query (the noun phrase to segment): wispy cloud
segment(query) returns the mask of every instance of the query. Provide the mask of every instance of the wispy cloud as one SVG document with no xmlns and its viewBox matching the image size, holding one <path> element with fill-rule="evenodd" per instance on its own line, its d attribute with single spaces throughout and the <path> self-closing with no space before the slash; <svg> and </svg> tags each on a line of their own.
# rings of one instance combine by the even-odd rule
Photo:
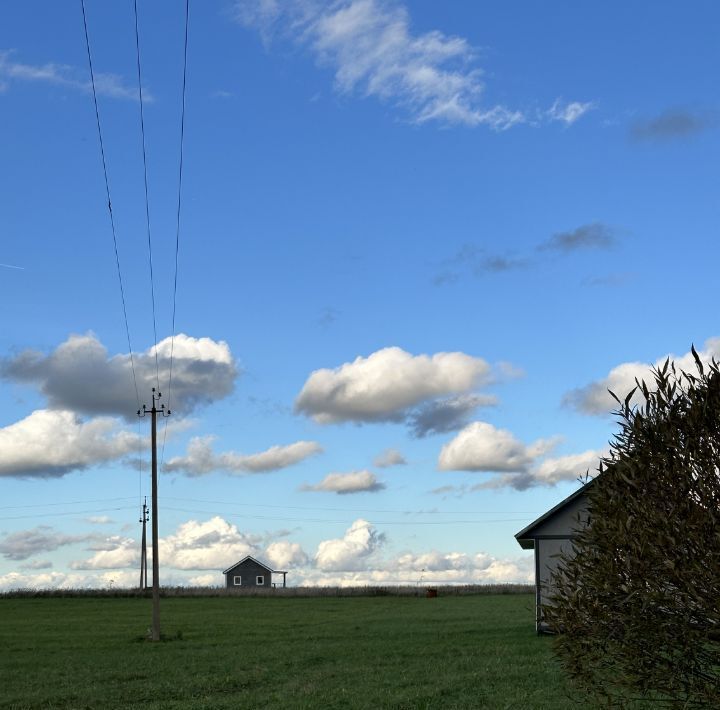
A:
<svg viewBox="0 0 720 710">
<path fill-rule="evenodd" d="M 42 83 L 65 87 L 84 92 L 91 92 L 92 88 L 90 79 L 86 78 L 87 72 L 71 66 L 52 62 L 36 65 L 13 61 L 13 51 L 3 49 L 0 53 L 0 86 L 6 90 L 12 82 L 29 82 Z M 95 73 L 95 80 L 96 91 L 99 95 L 124 100 L 138 100 L 138 92 L 137 87 L 128 86 L 122 76 L 112 73 Z M 152 101 L 154 97 L 145 89 L 143 95 L 143 101 Z"/>
<path fill-rule="evenodd" d="M 407 461 L 403 455 L 399 450 L 392 448 L 388 448 L 376 456 L 373 461 L 373 465 L 379 468 L 385 468 L 402 465 L 407 465 Z"/>
<path fill-rule="evenodd" d="M 0 267 L 17 270 L 24 270 L 24 267 L 13 265 L 2 263 L 0 263 Z"/>
<path fill-rule="evenodd" d="M 366 492 L 376 492 L 385 488 L 385 484 L 379 481 L 373 472 L 366 470 L 359 470 L 343 473 L 330 473 L 319 483 L 312 485 L 306 484 L 302 486 L 300 490 L 308 492 L 330 492 L 342 495 Z"/>
<path fill-rule="evenodd" d="M 322 448 L 317 442 L 307 441 L 300 441 L 284 446 L 273 446 L 262 452 L 247 455 L 231 451 L 217 454 L 212 451 L 213 436 L 191 438 L 186 456 L 172 458 L 163 467 L 164 472 L 180 472 L 190 476 L 200 476 L 216 471 L 223 471 L 234 474 L 263 473 L 282 469 L 300 462 L 309 457 L 322 453 Z"/>
<path fill-rule="evenodd" d="M 257 29 L 267 42 L 278 35 L 287 37 L 310 50 L 320 64 L 334 71 L 336 87 L 341 93 L 356 93 L 377 98 L 403 108 L 415 124 L 435 121 L 446 124 L 485 125 L 500 132 L 525 121 L 523 113 L 501 105 L 487 106 L 481 101 L 485 87 L 474 49 L 464 38 L 447 35 L 437 30 L 419 34 L 412 31 L 409 13 L 405 6 L 391 0 L 341 0 L 337 2 L 318 0 L 290 0 L 280 3 L 273 0 L 240 0 L 236 5 L 236 19 L 243 25 Z"/>
<path fill-rule="evenodd" d="M 618 230 L 601 222 L 595 222 L 582 225 L 574 229 L 555 233 L 535 246 L 534 251 L 512 256 L 489 252 L 483 247 L 470 243 L 463 244 L 453 256 L 437 263 L 437 270 L 431 282 L 436 286 L 442 286 L 460 281 L 463 277 L 470 276 L 478 279 L 488 274 L 501 274 L 535 266 L 542 263 L 542 255 L 550 253 L 568 254 L 591 249 L 609 249 L 617 245 Z"/>
<path fill-rule="evenodd" d="M 585 249 L 606 249 L 614 246 L 616 239 L 614 230 L 606 224 L 597 222 L 583 225 L 573 230 L 555 233 L 546 241 L 542 243 L 537 247 L 539 251 L 555 251 L 567 253 Z"/>
<path fill-rule="evenodd" d="M 560 122 L 568 126 L 573 124 L 589 111 L 597 107 L 595 102 L 565 102 L 559 97 L 548 110 L 541 116 L 547 120 Z"/>
<path fill-rule="evenodd" d="M 458 281 L 463 275 L 468 273 L 477 278 L 490 274 L 503 273 L 524 268 L 531 264 L 531 260 L 525 257 L 519 257 L 511 255 L 488 252 L 485 248 L 471 243 L 466 243 L 461 246 L 453 256 L 440 262 L 438 271 L 433 280 L 434 285 L 439 286 Z"/>
<path fill-rule="evenodd" d="M 636 122 L 630 129 L 630 136 L 636 140 L 654 140 L 659 141 L 683 138 L 698 134 L 710 129 L 715 128 L 720 124 L 720 117 L 717 112 L 702 112 L 683 109 L 670 109 L 653 118 Z"/>
</svg>

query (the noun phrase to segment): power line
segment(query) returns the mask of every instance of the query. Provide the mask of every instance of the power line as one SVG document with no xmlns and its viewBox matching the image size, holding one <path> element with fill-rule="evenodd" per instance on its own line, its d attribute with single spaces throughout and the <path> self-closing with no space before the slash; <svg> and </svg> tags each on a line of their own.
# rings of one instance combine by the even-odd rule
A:
<svg viewBox="0 0 720 710">
<path fill-rule="evenodd" d="M 157 336 L 156 315 L 152 250 L 151 232 L 149 208 L 149 197 L 147 167 L 146 144 L 144 121 L 144 107 L 141 72 L 137 0 L 134 0 L 135 37 L 136 45 L 137 71 L 139 91 L 140 121 L 141 127 L 144 182 L 145 206 L 149 263 L 154 341 L 155 346 L 154 350 L 155 355 L 157 390 L 160 391 L 159 376 L 159 365 L 157 347 L 158 340 Z"/>
<path fill-rule="evenodd" d="M 123 510 L 136 510 L 136 505 L 131 506 L 127 506 L 98 509 L 90 509 L 86 510 L 70 511 L 50 513 L 14 516 L 0 518 L 0 521 L 43 518 L 49 518 L 65 516 L 100 513 L 120 511 Z"/>
<path fill-rule="evenodd" d="M 140 406 L 140 401 L 129 328 L 125 296 L 121 271 L 114 218 L 111 201 L 105 153 L 97 99 L 95 81 L 91 53 L 84 0 L 81 0 L 84 32 L 96 119 L 107 199 L 107 204 L 110 218 L 115 257 L 120 291 L 125 327 L 130 358 L 133 381 L 138 406 Z"/>
<path fill-rule="evenodd" d="M 410 525 L 414 526 L 423 525 L 445 525 L 468 524 L 506 523 L 511 522 L 525 522 L 527 518 L 514 518 L 510 519 L 478 520 L 480 519 L 468 520 L 432 521 L 394 521 L 378 520 L 371 523 L 374 525 Z M 324 524 L 329 523 L 346 524 L 348 520 L 337 520 L 321 518 L 292 518 L 284 516 L 280 517 L 274 516 L 263 516 L 243 514 L 225 514 L 227 517 L 248 519 L 298 522 L 311 523 L 320 523 Z M 208 511 L 192 509 L 170 507 L 165 506 L 165 510 L 188 513 L 208 515 L 217 515 L 217 511 Z"/>
<path fill-rule="evenodd" d="M 486 515 L 490 514 L 507 515 L 539 515 L 538 511 L 514 511 L 501 510 L 467 511 L 414 511 L 394 509 L 380 509 L 325 507 L 313 506 L 289 506 L 273 504 L 249 503 L 236 503 L 225 501 L 209 500 L 179 497 L 166 496 L 167 500 L 215 505 L 222 505 L 240 507 L 252 507 L 291 510 L 326 511 L 371 514 L 396 514 L 419 515 Z"/>
<path fill-rule="evenodd" d="M 185 120 L 188 36 L 189 22 L 189 0 L 185 1 L 185 18 L 183 64 L 182 93 L 180 132 L 179 165 L 176 222 L 175 261 L 173 288 L 172 325 L 169 371 L 168 396 L 167 400 L 169 409 L 171 406 L 174 347 L 174 340 L 176 332 L 176 304 L 178 273 L 179 249 L 181 218 L 182 190 Z M 164 454 L 168 423 L 166 419 L 164 428 L 161 458 L 161 464 L 164 460 Z"/>
<path fill-rule="evenodd" d="M 0 510 L 23 509 L 29 509 L 56 506 L 83 505 L 95 503 L 104 503 L 134 500 L 134 496 L 132 497 L 122 497 L 99 499 L 72 501 L 55 502 L 40 504 L 31 504 L 8 506 L 4 506 L 0 507 Z"/>
</svg>

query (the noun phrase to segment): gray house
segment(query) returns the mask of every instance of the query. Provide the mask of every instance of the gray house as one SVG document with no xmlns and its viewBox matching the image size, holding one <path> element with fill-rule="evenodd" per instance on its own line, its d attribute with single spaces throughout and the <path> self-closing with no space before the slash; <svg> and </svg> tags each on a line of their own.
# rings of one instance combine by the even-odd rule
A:
<svg viewBox="0 0 720 710">
<path fill-rule="evenodd" d="M 534 549 L 536 592 L 536 629 L 538 633 L 550 631 L 542 616 L 542 607 L 552 595 L 551 575 L 558 568 L 558 555 L 562 553 L 573 555 L 572 543 L 577 530 L 588 523 L 588 489 L 595 481 L 591 481 L 562 501 L 515 535 L 518 542 L 523 549 Z"/>
<path fill-rule="evenodd" d="M 272 574 L 283 574 L 283 581 L 282 586 L 286 587 L 286 571 L 275 571 L 254 558 L 250 556 L 247 556 L 223 572 L 226 578 L 226 587 L 231 588 L 235 588 L 239 587 L 246 588 L 250 587 L 255 588 L 260 587 L 271 588 L 275 586 L 272 581 Z"/>
</svg>

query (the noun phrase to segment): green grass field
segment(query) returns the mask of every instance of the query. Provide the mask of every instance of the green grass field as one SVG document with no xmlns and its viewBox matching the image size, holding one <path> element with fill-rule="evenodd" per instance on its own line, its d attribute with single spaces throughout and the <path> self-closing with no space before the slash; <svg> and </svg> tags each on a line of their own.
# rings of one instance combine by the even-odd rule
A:
<svg viewBox="0 0 720 710">
<path fill-rule="evenodd" d="M 144 639 L 151 615 L 150 600 L 137 598 L 0 598 L 0 702 L 3 708 L 361 708 L 546 708 L 556 710 L 575 706 L 551 651 L 551 640 L 534 634 L 534 596 L 523 594 L 423 597 L 286 598 L 278 597 L 198 598 L 174 597 L 162 600 L 162 628 L 167 640 L 154 644 Z"/>
</svg>

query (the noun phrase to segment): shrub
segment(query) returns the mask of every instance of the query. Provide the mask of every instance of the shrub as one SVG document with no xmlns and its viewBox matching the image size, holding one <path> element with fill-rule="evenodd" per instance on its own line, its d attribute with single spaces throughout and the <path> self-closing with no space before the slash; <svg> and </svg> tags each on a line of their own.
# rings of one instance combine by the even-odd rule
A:
<svg viewBox="0 0 720 710">
<path fill-rule="evenodd" d="M 693 347 L 697 374 L 684 373 L 668 361 L 653 370 L 654 390 L 642 382 L 621 402 L 617 397 L 620 431 L 611 444 L 611 454 L 600 464 L 600 473 L 588 490 L 589 522 L 575 541 L 575 556 L 562 558 L 554 579 L 557 591 L 543 611 L 548 622 L 559 632 L 555 648 L 567 672 L 587 694 L 624 707 L 633 697 L 650 697 L 665 705 L 689 707 L 720 707 L 720 452 L 720 372 L 716 361 L 704 367 Z M 641 407 L 629 405 L 636 389 L 645 397 Z"/>
</svg>

